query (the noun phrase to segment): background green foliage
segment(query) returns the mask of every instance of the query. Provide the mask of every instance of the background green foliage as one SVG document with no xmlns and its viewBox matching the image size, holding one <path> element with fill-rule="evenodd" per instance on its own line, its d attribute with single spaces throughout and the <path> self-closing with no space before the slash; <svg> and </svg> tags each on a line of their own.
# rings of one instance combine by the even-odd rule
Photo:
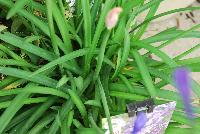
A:
<svg viewBox="0 0 200 134">
<path fill-rule="evenodd" d="M 179 66 L 186 66 L 190 68 L 192 72 L 200 72 L 199 57 L 183 60 L 179 60 L 186 55 L 197 49 L 199 45 L 191 49 L 172 59 L 166 54 L 159 50 L 165 46 L 180 38 L 200 38 L 200 32 L 196 31 L 200 26 L 200 23 L 186 31 L 170 28 L 154 36 L 145 39 L 141 39 L 150 21 L 157 18 L 174 12 L 199 10 L 200 7 L 193 7 L 178 9 L 154 16 L 159 5 L 162 0 L 152 0 L 148 3 L 144 5 L 144 0 L 94 0 L 93 4 L 88 0 L 76 0 L 74 7 L 74 13 L 72 14 L 68 3 L 63 0 L 18 0 L 14 2 L 11 0 L 0 0 L 0 11 L 2 23 L 9 28 L 1 27 L 0 42 L 0 72 L 2 76 L 0 84 L 0 110 L 1 114 L 0 121 L 0 133 L 16 133 L 25 134 L 48 133 L 52 134 L 59 133 L 65 134 L 72 133 L 102 133 L 105 131 L 101 129 L 101 118 L 107 117 L 110 123 L 110 116 L 126 112 L 125 103 L 146 99 L 153 96 L 156 104 L 161 104 L 170 101 L 177 101 L 177 111 L 174 112 L 172 119 L 174 122 L 169 125 L 166 133 L 184 133 L 191 132 L 191 128 L 181 128 L 176 126 L 186 125 L 190 126 L 192 125 L 186 118 L 183 112 L 183 106 L 180 98 L 177 92 L 161 88 L 168 84 L 173 84 L 171 78 L 171 74 L 174 69 Z M 105 26 L 105 17 L 109 10 L 117 6 L 123 7 L 123 11 L 117 26 L 112 31 L 108 31 Z M 135 17 L 140 13 L 149 8 L 148 15 L 143 23 L 139 24 L 135 24 Z M 194 93 L 200 98 L 200 86 L 194 81 L 192 83 Z M 155 61 L 148 56 L 154 52 L 162 61 Z M 200 129 L 200 118 L 196 116 L 194 128 Z M 148 54 L 140 55 L 137 51 L 142 48 L 148 50 Z M 200 114 L 200 107 L 194 107 L 195 113 Z M 155 47 L 150 44 L 162 42 L 159 47 Z M 161 82 L 155 83 L 155 78 L 160 78 Z M 112 131 L 112 126 L 110 125 L 110 131 Z"/>
</svg>

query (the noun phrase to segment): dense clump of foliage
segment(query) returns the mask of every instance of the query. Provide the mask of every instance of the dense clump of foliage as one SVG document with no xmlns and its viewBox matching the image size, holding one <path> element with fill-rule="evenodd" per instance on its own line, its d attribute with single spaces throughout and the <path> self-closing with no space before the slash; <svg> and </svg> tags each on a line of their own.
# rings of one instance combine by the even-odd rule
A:
<svg viewBox="0 0 200 134">
<path fill-rule="evenodd" d="M 183 57 L 197 49 L 199 45 L 188 50 L 174 58 L 170 58 L 167 54 L 163 53 L 160 49 L 168 45 L 177 39 L 182 38 L 200 38 L 200 33 L 196 29 L 200 28 L 200 23 L 189 29 L 184 31 L 176 28 L 171 28 L 153 36 L 145 39 L 141 38 L 150 22 L 159 17 L 176 12 L 198 10 L 200 7 L 191 7 L 178 9 L 154 16 L 162 0 L 152 0 L 148 3 L 144 4 L 144 0 L 95 0 L 92 2 L 88 0 L 77 0 L 73 6 L 64 0 L 17 0 L 16 2 L 12 0 L 0 0 L 1 28 L 0 38 L 1 42 L 0 47 L 0 70 L 1 76 L 0 89 L 0 109 L 1 113 L 0 122 L 0 133 L 15 133 L 26 134 L 47 133 L 51 134 L 60 133 L 102 133 L 106 130 L 101 129 L 101 118 L 108 118 L 110 131 L 113 131 L 110 122 L 110 116 L 126 112 L 126 104 L 130 102 L 144 100 L 152 97 L 157 105 L 172 101 L 177 101 L 177 109 L 174 113 L 172 118 L 173 122 L 169 124 L 167 132 L 172 133 L 176 132 L 180 133 L 191 132 L 191 124 L 196 129 L 200 129 L 199 125 L 200 121 L 200 117 L 195 117 L 194 124 L 187 120 L 182 102 L 178 92 L 162 88 L 168 84 L 174 84 L 171 75 L 173 70 L 180 66 L 187 66 L 193 72 L 200 72 L 200 67 L 199 65 L 200 57 L 182 60 Z M 105 22 L 106 16 L 110 10 L 115 7 L 120 7 L 122 8 L 117 25 L 111 29 L 107 29 Z M 149 10 L 145 20 L 141 24 L 137 24 L 135 20 L 138 15 L 145 10 Z M 200 99 L 200 86 L 194 81 L 192 81 L 192 90 Z M 162 60 L 158 61 L 150 58 L 152 53 L 158 56 Z M 149 52 L 142 55 L 137 51 L 143 48 Z M 200 114 L 200 108 L 194 105 L 194 113 Z M 161 43 L 157 48 L 153 46 L 154 43 Z M 186 124 L 187 128 L 179 127 Z M 157 78 L 161 80 L 156 83 Z"/>
</svg>

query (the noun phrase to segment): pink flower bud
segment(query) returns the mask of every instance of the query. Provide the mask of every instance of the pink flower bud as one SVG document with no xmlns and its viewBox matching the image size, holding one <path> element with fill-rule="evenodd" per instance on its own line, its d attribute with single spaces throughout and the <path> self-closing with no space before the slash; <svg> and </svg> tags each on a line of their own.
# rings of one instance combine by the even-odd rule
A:
<svg viewBox="0 0 200 134">
<path fill-rule="evenodd" d="M 106 26 L 109 30 L 116 26 L 117 23 L 119 18 L 119 14 L 122 12 L 122 8 L 120 7 L 116 7 L 114 8 L 108 12 L 108 13 L 106 17 L 106 23 L 105 21 L 106 25 Z"/>
</svg>

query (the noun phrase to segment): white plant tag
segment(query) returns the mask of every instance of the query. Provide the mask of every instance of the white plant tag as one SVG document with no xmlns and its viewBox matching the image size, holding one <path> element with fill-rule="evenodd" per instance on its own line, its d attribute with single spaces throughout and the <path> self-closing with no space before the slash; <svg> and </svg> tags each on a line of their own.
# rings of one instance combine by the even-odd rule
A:
<svg viewBox="0 0 200 134">
<path fill-rule="evenodd" d="M 169 123 L 176 106 L 176 102 L 171 102 L 165 104 L 159 105 L 154 108 L 153 112 L 149 113 L 146 113 L 147 118 L 148 120 L 145 125 L 138 134 L 164 134 L 165 131 Z M 123 114 L 122 114 L 114 116 L 111 117 L 112 126 L 113 128 L 114 134 L 132 134 L 133 129 L 136 116 L 130 117 L 129 117 L 127 113 Z M 102 125 L 103 129 L 107 129 L 106 134 L 110 134 L 107 120 L 108 119 L 104 118 L 102 120 Z"/>
</svg>

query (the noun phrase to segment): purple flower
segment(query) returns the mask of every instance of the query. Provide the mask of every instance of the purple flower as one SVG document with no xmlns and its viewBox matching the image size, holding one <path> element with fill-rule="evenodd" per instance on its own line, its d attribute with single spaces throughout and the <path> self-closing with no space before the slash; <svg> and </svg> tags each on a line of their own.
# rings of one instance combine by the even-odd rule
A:
<svg viewBox="0 0 200 134">
<path fill-rule="evenodd" d="M 133 130 L 132 134 L 137 134 L 145 125 L 148 119 L 147 118 L 145 113 L 141 112 L 139 112 L 135 121 Z"/>
<path fill-rule="evenodd" d="M 189 89 L 191 89 L 189 73 L 191 72 L 187 69 L 182 67 L 180 68 L 178 68 L 175 70 L 173 75 L 176 86 L 182 98 L 185 109 L 186 114 L 190 120 L 193 116 L 192 115 L 192 107 L 190 103 L 191 103 L 191 97 L 190 99 L 191 94 L 191 90 Z"/>
</svg>

